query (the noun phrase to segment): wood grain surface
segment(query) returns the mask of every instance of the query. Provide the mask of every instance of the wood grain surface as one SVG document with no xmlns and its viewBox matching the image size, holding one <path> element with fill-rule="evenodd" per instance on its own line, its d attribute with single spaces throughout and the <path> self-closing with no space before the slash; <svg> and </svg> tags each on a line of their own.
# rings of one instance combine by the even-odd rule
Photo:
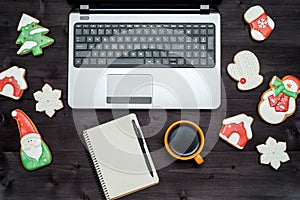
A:
<svg viewBox="0 0 300 200">
<path fill-rule="evenodd" d="M 109 110 L 72 110 L 67 104 L 67 62 L 68 14 L 73 7 L 63 0 L 0 0 L 0 70 L 16 65 L 27 69 L 27 78 L 29 86 L 20 101 L 16 101 L 0 96 L 0 111 L 5 115 L 6 119 L 0 126 L 0 200 L 91 199 L 101 199 L 96 180 L 82 144 L 81 131 L 85 129 L 113 119 L 131 112 L 136 113 L 150 149 L 160 177 L 160 183 L 155 186 L 125 197 L 124 199 L 152 200 L 157 199 L 171 200 L 226 199 L 300 199 L 300 103 L 298 99 L 297 112 L 280 125 L 268 125 L 261 120 L 256 111 L 260 96 L 268 87 L 268 83 L 272 76 L 276 75 L 280 77 L 290 74 L 300 77 L 300 0 L 267 0 L 263 1 L 253 0 L 224 0 L 218 7 L 222 15 L 222 78 L 223 82 L 222 107 L 217 110 Z M 174 161 L 165 151 L 163 141 L 164 133 L 170 124 L 181 119 L 187 119 L 198 123 L 203 129 L 206 134 L 205 161 L 203 165 L 199 166 L 193 161 Z M 43 137 L 53 152 L 53 163 L 49 166 L 33 172 L 28 172 L 23 168 L 19 157 L 20 141 L 17 125 L 10 115 L 11 111 L 17 108 L 24 110 L 35 123 Z M 37 57 L 30 55 L 20 56 L 16 55 L 19 46 L 14 43 L 18 36 L 17 27 L 20 17 L 23 12 L 40 19 L 42 25 L 50 29 L 49 36 L 55 39 L 55 44 L 44 50 L 43 56 Z M 232 60 L 235 53 L 245 49 L 253 51 L 258 57 L 261 64 L 261 73 L 265 80 L 262 85 L 252 91 L 242 92 L 237 90 L 236 83 L 227 74 L 226 67 Z M 245 113 L 254 117 L 253 131 L 254 135 L 243 151 L 236 150 L 223 141 L 218 139 L 218 132 L 221 126 L 221 120 L 225 117 L 240 113 Z M 249 27 L 243 20 L 243 14 L 251 5 L 261 4 L 268 14 L 275 20 L 276 28 L 268 40 L 259 43 L 252 40 L 249 35 Z M 259 165 L 259 155 L 255 147 L 259 144 L 264 143 L 268 136 L 287 142 L 287 148 L 291 161 L 284 163 L 277 172 L 268 166 Z M 32 94 L 41 88 L 45 83 L 50 83 L 53 87 L 62 89 L 63 95 L 64 109 L 58 112 L 54 118 L 50 119 L 43 113 L 35 112 L 35 102 Z"/>
</svg>

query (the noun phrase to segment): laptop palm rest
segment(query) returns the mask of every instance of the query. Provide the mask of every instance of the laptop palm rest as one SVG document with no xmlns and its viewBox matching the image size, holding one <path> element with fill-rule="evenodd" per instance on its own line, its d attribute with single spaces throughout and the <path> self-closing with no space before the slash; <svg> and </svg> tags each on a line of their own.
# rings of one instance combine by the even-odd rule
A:
<svg viewBox="0 0 300 200">
<path fill-rule="evenodd" d="M 107 75 L 107 90 L 106 103 L 111 104 L 152 104 L 153 84 L 153 80 L 151 75 L 147 74 L 135 75 L 137 74 L 123 74 L 119 75 Z"/>
</svg>

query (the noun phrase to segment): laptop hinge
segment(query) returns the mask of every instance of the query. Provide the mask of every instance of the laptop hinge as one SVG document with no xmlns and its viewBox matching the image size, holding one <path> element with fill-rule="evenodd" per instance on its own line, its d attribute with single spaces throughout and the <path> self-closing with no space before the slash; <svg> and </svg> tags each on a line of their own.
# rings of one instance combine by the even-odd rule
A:
<svg viewBox="0 0 300 200">
<path fill-rule="evenodd" d="M 200 5 L 200 14 L 209 14 L 210 12 L 210 5 L 206 4 L 202 5 Z"/>
<path fill-rule="evenodd" d="M 80 14 L 89 14 L 90 9 L 89 6 L 90 5 L 80 5 L 80 9 L 79 7 L 80 11 Z"/>
</svg>

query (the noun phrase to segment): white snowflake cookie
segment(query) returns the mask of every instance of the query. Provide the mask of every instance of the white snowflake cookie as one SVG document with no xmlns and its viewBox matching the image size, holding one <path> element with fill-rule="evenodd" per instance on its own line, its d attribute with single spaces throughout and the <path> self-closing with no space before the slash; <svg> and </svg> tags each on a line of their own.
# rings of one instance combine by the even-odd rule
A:
<svg viewBox="0 0 300 200">
<path fill-rule="evenodd" d="M 259 61 L 255 54 L 250 51 L 246 50 L 244 50 L 239 52 L 234 56 L 233 63 L 230 63 L 227 67 L 228 74 L 235 80 L 239 82 L 238 83 L 237 85 L 238 89 L 244 91 L 253 89 L 259 86 L 263 81 L 263 76 L 259 74 L 260 72 L 260 66 Z"/>
<path fill-rule="evenodd" d="M 61 95 L 61 90 L 55 89 L 53 90 L 51 86 L 49 84 L 45 84 L 42 89 L 42 91 L 38 91 L 33 94 L 34 97 L 37 102 L 36 105 L 36 111 L 41 112 L 45 112 L 50 118 L 54 116 L 56 110 L 59 110 L 63 108 L 63 104 L 61 100 L 60 101 Z"/>
<path fill-rule="evenodd" d="M 256 147 L 259 153 L 261 153 L 260 159 L 260 163 L 263 164 L 270 164 L 276 171 L 280 167 L 281 163 L 286 162 L 290 160 L 289 155 L 285 152 L 286 150 L 286 142 L 277 142 L 274 138 L 270 137 L 268 137 L 268 138 L 265 143 L 266 144 L 261 144 L 257 146 Z"/>
</svg>

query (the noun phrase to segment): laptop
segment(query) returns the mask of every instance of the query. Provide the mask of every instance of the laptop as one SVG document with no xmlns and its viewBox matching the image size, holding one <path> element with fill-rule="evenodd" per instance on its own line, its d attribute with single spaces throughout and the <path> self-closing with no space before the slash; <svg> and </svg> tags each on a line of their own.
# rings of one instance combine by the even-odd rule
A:
<svg viewBox="0 0 300 200">
<path fill-rule="evenodd" d="M 72 0 L 68 1 L 79 6 L 71 11 L 69 15 L 68 74 L 68 103 L 70 107 L 80 109 L 210 109 L 217 109 L 221 103 L 221 15 L 213 5 L 218 1 L 190 1 L 190 5 L 183 5 L 187 1 L 178 2 L 174 1 L 163 4 L 157 0 L 143 0 L 134 2 L 121 0 L 118 2 L 111 0 L 98 1 L 94 0 L 87 1 Z"/>
</svg>

